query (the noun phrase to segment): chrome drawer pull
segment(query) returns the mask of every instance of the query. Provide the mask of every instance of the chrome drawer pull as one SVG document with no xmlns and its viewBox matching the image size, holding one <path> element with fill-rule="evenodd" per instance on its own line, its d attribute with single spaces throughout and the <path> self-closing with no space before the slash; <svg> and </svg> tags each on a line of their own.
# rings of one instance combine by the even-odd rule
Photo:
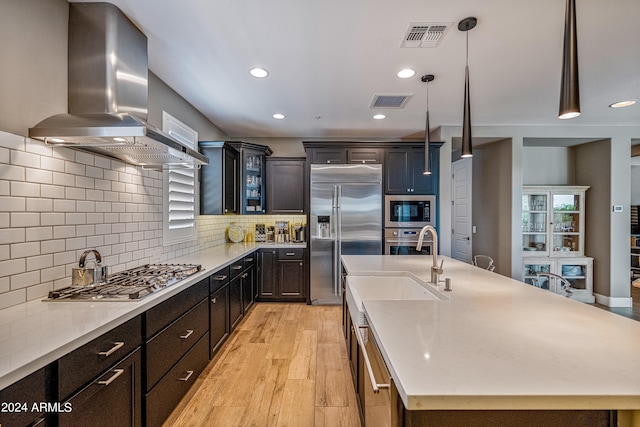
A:
<svg viewBox="0 0 640 427">
<path fill-rule="evenodd" d="M 234 270 L 238 270 L 242 269 L 242 266 L 238 265 L 234 265 L 230 267 Z"/>
<path fill-rule="evenodd" d="M 182 378 L 178 378 L 179 381 L 183 381 L 184 382 L 188 381 L 191 376 L 193 375 L 194 371 L 187 371 L 187 375 L 186 376 Z"/>
<path fill-rule="evenodd" d="M 115 342 L 113 347 L 109 350 L 105 352 L 99 352 L 98 355 L 101 356 L 107 357 L 109 356 L 125 345 L 125 342 Z"/>
<path fill-rule="evenodd" d="M 252 262 L 255 260 L 252 258 L 246 258 L 245 261 L 248 262 Z"/>
<path fill-rule="evenodd" d="M 118 377 L 124 373 L 124 369 L 114 369 L 113 371 L 114 373 L 110 378 L 104 381 L 98 381 L 97 384 L 107 386 L 117 379 Z"/>
<path fill-rule="evenodd" d="M 224 281 L 229 276 L 225 275 L 218 275 L 220 276 L 216 276 L 215 275 L 214 280 L 219 281 Z"/>
<path fill-rule="evenodd" d="M 285 254 L 287 255 L 285 256 L 293 256 L 296 254 L 294 253 L 289 252 Z"/>
<path fill-rule="evenodd" d="M 194 330 L 187 330 L 187 332 L 185 334 L 181 335 L 180 336 L 181 339 L 186 339 L 193 334 Z"/>
<path fill-rule="evenodd" d="M 361 344 L 360 346 L 363 354 L 365 363 L 371 383 L 372 383 L 372 387 L 374 394 L 378 394 L 382 388 L 386 389 L 391 387 L 389 383 L 377 383 L 369 357 L 364 344 Z M 361 329 L 369 329 L 368 326 L 357 326 Z"/>
</svg>

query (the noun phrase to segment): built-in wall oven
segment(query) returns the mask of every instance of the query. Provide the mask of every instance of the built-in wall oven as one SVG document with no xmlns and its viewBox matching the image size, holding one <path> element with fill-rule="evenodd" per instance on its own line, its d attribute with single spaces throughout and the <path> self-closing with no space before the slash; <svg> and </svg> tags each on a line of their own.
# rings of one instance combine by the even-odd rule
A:
<svg viewBox="0 0 640 427">
<path fill-rule="evenodd" d="M 420 228 L 413 228 L 391 229 L 387 228 L 385 231 L 384 243 L 385 255 L 431 255 L 433 252 L 433 242 L 430 234 L 425 234 L 421 251 L 416 250 Z"/>
<path fill-rule="evenodd" d="M 384 247 L 386 255 L 431 255 L 434 249 L 430 233 L 424 236 L 422 251 L 416 251 L 420 230 L 427 225 L 436 226 L 436 197 L 432 195 L 385 195 L 385 218 Z"/>
</svg>

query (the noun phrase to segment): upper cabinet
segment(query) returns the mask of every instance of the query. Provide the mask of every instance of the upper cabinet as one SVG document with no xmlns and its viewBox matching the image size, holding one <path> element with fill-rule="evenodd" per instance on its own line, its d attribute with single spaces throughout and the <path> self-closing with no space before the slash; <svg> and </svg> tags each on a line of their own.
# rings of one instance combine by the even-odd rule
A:
<svg viewBox="0 0 640 427">
<path fill-rule="evenodd" d="M 424 175 L 424 148 L 420 146 L 404 147 L 394 147 L 386 149 L 385 158 L 385 194 L 414 194 L 425 195 L 438 194 L 439 158 L 439 149 L 442 144 L 430 144 L 429 156 L 432 174 L 428 175 Z"/>
<path fill-rule="evenodd" d="M 383 162 L 384 152 L 382 148 L 353 148 L 346 143 L 340 143 L 345 145 L 339 146 L 322 147 L 316 148 L 316 147 L 307 149 L 307 156 L 311 161 L 312 164 L 334 164 L 357 163 L 361 164 L 372 163 L 379 164 Z"/>
<path fill-rule="evenodd" d="M 304 213 L 305 201 L 305 158 L 268 157 L 266 161 L 267 197 L 267 212 L 271 214 L 297 214 Z"/>
<path fill-rule="evenodd" d="M 208 165 L 203 165 L 200 170 L 200 213 L 204 215 L 235 214 L 239 213 L 239 193 L 238 189 L 240 173 L 239 152 L 222 140 L 214 142 L 199 142 L 200 151 L 208 157 L 210 161 Z"/>
<path fill-rule="evenodd" d="M 584 217 L 585 193 L 589 186 L 525 186 L 523 190 L 522 201 L 522 245 L 523 257 L 536 256 L 550 256 L 557 257 L 580 256 L 584 255 Z"/>
<path fill-rule="evenodd" d="M 239 151 L 241 172 L 240 179 L 240 214 L 262 214 L 266 212 L 266 193 L 265 158 L 273 153 L 268 146 L 241 142 L 230 142 L 229 145 Z"/>
</svg>

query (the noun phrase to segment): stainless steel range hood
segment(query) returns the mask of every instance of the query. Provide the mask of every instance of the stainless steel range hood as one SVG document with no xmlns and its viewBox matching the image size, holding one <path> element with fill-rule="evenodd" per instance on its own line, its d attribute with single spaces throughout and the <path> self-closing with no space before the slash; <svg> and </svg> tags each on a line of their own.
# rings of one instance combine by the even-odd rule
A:
<svg viewBox="0 0 640 427">
<path fill-rule="evenodd" d="M 41 140 L 47 144 L 68 146 L 120 159 L 128 163 L 155 168 L 164 166 L 209 164 L 207 157 L 183 144 L 171 135 L 163 132 L 147 123 L 148 73 L 147 38 L 117 7 L 109 3 L 70 3 L 69 19 L 68 76 L 68 114 L 60 114 L 47 118 L 29 130 L 29 137 Z"/>
</svg>

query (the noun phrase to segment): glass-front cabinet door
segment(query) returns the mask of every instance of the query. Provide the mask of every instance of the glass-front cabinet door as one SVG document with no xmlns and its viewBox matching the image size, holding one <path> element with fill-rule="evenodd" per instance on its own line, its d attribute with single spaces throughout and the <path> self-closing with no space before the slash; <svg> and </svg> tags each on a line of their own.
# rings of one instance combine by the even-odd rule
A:
<svg viewBox="0 0 640 427">
<path fill-rule="evenodd" d="M 584 254 L 584 205 L 585 193 L 588 187 L 582 186 L 524 186 L 522 200 L 522 257 L 539 256 L 572 257 Z"/>
<path fill-rule="evenodd" d="M 582 198 L 580 194 L 564 194 L 552 193 L 553 204 L 552 241 L 552 248 L 553 252 L 567 252 L 573 255 L 582 250 L 581 232 Z"/>
<path fill-rule="evenodd" d="M 547 208 L 548 204 L 548 193 L 532 193 L 522 195 L 522 249 L 525 253 L 530 252 L 528 255 L 538 255 L 547 252 L 548 224 L 549 224 Z"/>
<path fill-rule="evenodd" d="M 240 153 L 241 170 L 242 174 L 240 184 L 240 214 L 263 214 L 266 210 L 266 199 L 265 158 L 273 153 L 268 146 L 249 143 L 232 141 L 228 143 Z"/>
<path fill-rule="evenodd" d="M 530 259 L 525 261 L 523 275 L 525 283 L 548 290 L 551 288 L 555 288 L 555 284 L 550 283 L 548 277 L 540 277 L 535 273 L 543 272 L 550 273 L 552 268 L 552 262 L 547 259 Z"/>
</svg>

